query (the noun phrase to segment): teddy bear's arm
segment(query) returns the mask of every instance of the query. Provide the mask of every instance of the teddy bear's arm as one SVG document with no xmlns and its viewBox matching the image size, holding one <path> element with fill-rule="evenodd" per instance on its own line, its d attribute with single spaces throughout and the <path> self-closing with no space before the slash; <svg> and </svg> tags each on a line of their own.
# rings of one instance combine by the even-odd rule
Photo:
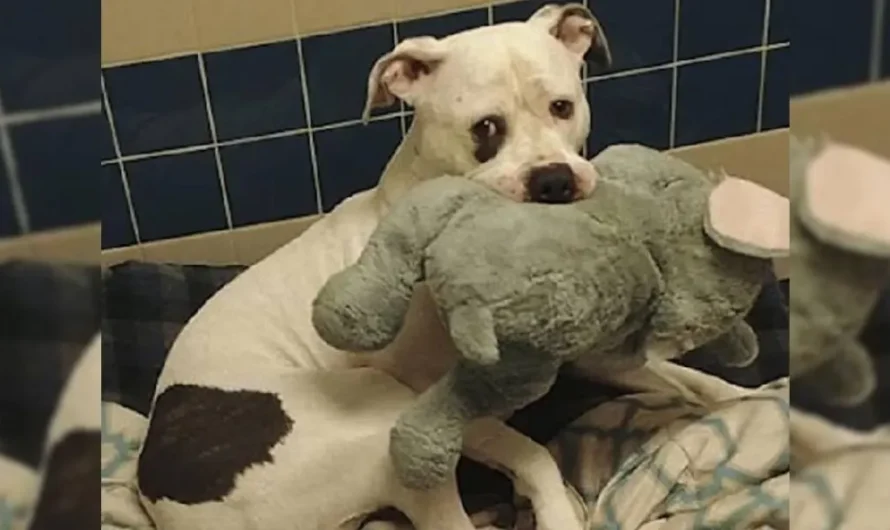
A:
<svg viewBox="0 0 890 530">
<path fill-rule="evenodd" d="M 727 332 L 716 339 L 702 346 L 701 350 L 705 350 L 721 361 L 723 365 L 731 367 L 743 367 L 748 366 L 758 357 L 759 347 L 756 334 L 750 326 L 743 320 L 741 320 Z"/>
<path fill-rule="evenodd" d="M 323 340 L 338 349 L 355 352 L 367 352 L 380 350 L 394 340 L 403 324 L 416 284 L 423 279 L 423 258 L 426 247 L 445 227 L 453 214 L 474 200 L 489 200 L 493 192 L 464 178 L 442 177 L 421 184 L 413 189 L 381 220 L 356 263 L 331 277 L 318 294 L 313 305 L 313 325 Z"/>
</svg>

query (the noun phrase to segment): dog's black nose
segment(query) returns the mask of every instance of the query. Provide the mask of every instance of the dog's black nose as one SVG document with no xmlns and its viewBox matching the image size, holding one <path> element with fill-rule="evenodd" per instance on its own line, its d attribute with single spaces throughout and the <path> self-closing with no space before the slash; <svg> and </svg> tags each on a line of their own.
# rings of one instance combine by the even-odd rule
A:
<svg viewBox="0 0 890 530">
<path fill-rule="evenodd" d="M 535 202 L 556 204 L 572 202 L 577 191 L 574 174 L 570 166 L 564 163 L 556 163 L 532 169 L 529 176 L 527 187 L 530 199 Z"/>
</svg>

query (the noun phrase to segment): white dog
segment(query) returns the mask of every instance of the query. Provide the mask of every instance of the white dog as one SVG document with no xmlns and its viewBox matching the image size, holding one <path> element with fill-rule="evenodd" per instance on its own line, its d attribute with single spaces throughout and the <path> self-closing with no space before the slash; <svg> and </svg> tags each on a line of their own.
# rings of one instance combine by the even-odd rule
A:
<svg viewBox="0 0 890 530">
<path fill-rule="evenodd" d="M 386 452 L 390 427 L 416 394 L 444 374 L 457 357 L 426 292 L 419 288 L 402 334 L 386 351 L 360 357 L 332 349 L 322 342 L 311 326 L 311 301 L 329 276 L 354 262 L 382 215 L 417 182 L 445 174 L 468 175 L 519 201 L 566 202 L 589 195 L 596 183 L 594 167 L 578 154 L 589 132 L 589 110 L 580 74 L 583 58 L 589 50 L 604 64 L 611 60 L 603 31 L 583 5 L 545 6 L 527 21 L 473 29 L 438 40 L 427 37 L 405 40 L 377 62 L 370 73 L 366 112 L 399 99 L 415 108 L 416 117 L 409 133 L 387 166 L 377 188 L 352 196 L 295 240 L 251 268 L 213 297 L 184 329 L 174 345 L 159 380 L 148 434 L 139 462 L 139 487 L 143 503 L 161 530 L 334 530 L 359 528 L 369 513 L 388 506 L 403 512 L 418 530 L 470 530 L 473 526 L 462 508 L 454 481 L 434 491 L 411 491 L 398 484 Z M 580 530 L 582 525 L 563 484 L 558 468 L 545 449 L 497 420 L 481 420 L 468 428 L 466 455 L 508 472 L 519 491 L 531 500 L 540 530 Z"/>
</svg>

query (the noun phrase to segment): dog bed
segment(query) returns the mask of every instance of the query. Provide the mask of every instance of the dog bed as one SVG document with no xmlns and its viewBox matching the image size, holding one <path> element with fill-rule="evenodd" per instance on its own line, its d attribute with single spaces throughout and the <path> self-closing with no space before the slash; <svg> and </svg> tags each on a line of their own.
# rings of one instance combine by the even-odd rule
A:
<svg viewBox="0 0 890 530">
<path fill-rule="evenodd" d="M 721 478 L 712 484 L 686 482 L 659 469 L 696 469 L 717 457 L 707 452 L 691 457 L 690 447 L 713 444 L 721 428 L 736 432 L 735 425 L 754 425 L 774 433 L 788 427 L 777 410 L 787 410 L 787 306 L 787 281 L 767 283 L 748 319 L 758 333 L 762 354 L 755 365 L 742 369 L 726 369 L 692 352 L 683 363 L 736 384 L 739 396 L 715 409 L 703 409 L 677 402 L 658 404 L 657 396 L 634 395 L 563 376 L 550 394 L 516 414 L 509 423 L 536 440 L 550 446 L 570 482 L 587 498 L 593 521 L 602 516 L 602 528 L 651 528 L 637 524 L 669 524 L 663 528 L 697 528 L 694 521 L 683 527 L 677 517 L 690 510 L 709 516 L 733 517 L 731 507 L 740 510 L 756 499 L 763 499 L 767 508 L 787 497 L 787 488 L 778 487 L 787 479 L 787 434 L 783 461 L 775 455 L 781 442 L 774 436 L 766 443 L 754 430 L 724 442 L 724 447 L 741 448 L 746 459 L 756 445 L 772 456 L 752 464 L 760 471 L 749 475 L 747 484 L 726 486 Z M 135 460 L 144 430 L 156 379 L 169 347 L 185 323 L 215 291 L 237 276 L 244 268 L 167 265 L 129 262 L 109 268 L 103 275 L 105 312 L 103 323 L 103 497 L 103 523 L 106 528 L 151 528 L 134 495 Z M 510 483 L 499 474 L 467 461 L 458 466 L 461 489 L 468 511 L 475 512 L 511 499 Z M 596 498 L 619 498 L 655 481 L 684 485 L 686 495 L 652 496 L 647 513 L 633 512 L 623 526 L 615 526 L 620 504 L 596 504 Z M 664 443 L 666 432 L 679 437 L 683 432 L 688 446 Z M 693 492 L 718 489 L 711 497 L 693 497 Z M 615 445 L 620 440 L 621 450 L 610 452 L 602 448 Z M 866 416 L 880 417 L 875 403 Z M 715 478 L 732 472 L 725 470 L 712 471 Z M 867 424 L 867 420 L 846 418 L 848 422 Z M 712 513 L 698 505 L 705 500 Z M 654 406 L 656 412 L 638 413 Z M 728 457 L 726 470 L 736 457 Z M 784 516 L 773 509 L 770 516 Z M 636 410 L 628 417 L 621 411 Z"/>
</svg>

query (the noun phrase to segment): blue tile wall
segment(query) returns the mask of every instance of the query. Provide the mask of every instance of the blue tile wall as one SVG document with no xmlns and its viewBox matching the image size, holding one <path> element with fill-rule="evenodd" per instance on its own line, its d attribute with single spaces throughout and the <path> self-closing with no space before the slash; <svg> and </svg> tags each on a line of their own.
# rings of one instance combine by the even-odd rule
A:
<svg viewBox="0 0 890 530">
<path fill-rule="evenodd" d="M 758 98 L 761 64 L 760 54 L 745 54 L 717 61 L 702 62 L 683 65 L 678 69 L 676 120 L 676 144 L 681 145 L 693 144 L 721 138 L 741 135 L 757 131 Z"/>
<path fill-rule="evenodd" d="M 395 38 L 392 23 L 333 34 L 315 36 L 304 39 L 302 43 L 303 60 L 305 68 L 309 103 L 313 126 L 322 126 L 344 121 L 360 119 L 363 108 L 367 84 L 367 75 L 375 60 L 393 48 Z"/>
<path fill-rule="evenodd" d="M 766 0 L 721 0 L 717 2 L 710 0 L 683 0 L 680 4 L 679 21 L 678 58 L 686 59 L 735 50 L 756 47 L 762 44 L 764 17 Z"/>
<path fill-rule="evenodd" d="M 611 144 L 626 142 L 640 143 L 658 148 L 668 148 L 670 143 L 672 72 L 668 68 L 635 75 L 594 81 L 588 84 L 588 97 L 591 106 L 592 124 L 592 132 L 588 140 L 588 153 L 594 154 Z"/>
<path fill-rule="evenodd" d="M 613 71 L 618 71 L 669 64 L 673 59 L 675 12 L 675 0 L 589 0 L 589 4 L 605 31 L 613 57 Z"/>
<path fill-rule="evenodd" d="M 307 123 L 304 114 L 298 50 L 294 42 L 284 42 L 223 52 L 209 53 L 204 57 L 209 87 L 209 96 L 213 111 L 218 139 L 225 140 L 295 129 L 305 128 Z"/>
<path fill-rule="evenodd" d="M 108 248 L 205 231 L 236 227 L 327 211 L 352 193 L 372 186 L 403 136 L 402 125 L 411 126 L 412 114 L 400 106 L 377 110 L 368 126 L 360 123 L 368 71 L 376 59 L 393 48 L 395 40 L 424 35 L 440 36 L 493 22 L 524 20 L 548 0 L 523 0 L 484 8 L 363 27 L 337 33 L 106 69 L 103 74 L 118 151 L 112 146 L 109 133 L 101 137 L 104 248 Z M 662 148 L 787 126 L 789 32 L 786 0 L 770 0 L 770 17 L 765 17 L 767 0 L 682 0 L 678 11 L 676 0 L 587 0 L 606 30 L 616 63 L 605 73 L 588 68 L 587 89 L 591 101 L 593 131 L 587 146 L 590 156 L 616 142 L 639 142 Z M 0 231 L 4 225 L 4 197 L 0 194 Z"/>
<path fill-rule="evenodd" d="M 884 15 L 884 20 L 882 26 L 883 30 L 882 49 L 881 53 L 882 61 L 881 78 L 890 78 L 890 8 L 885 8 Z"/>
<path fill-rule="evenodd" d="M 96 145 L 96 138 L 109 132 L 101 114 L 99 77 L 95 74 L 100 52 L 100 2 L 45 2 L 32 3 L 3 2 L 0 6 L 0 151 L 0 238 L 84 224 L 98 221 L 100 207 L 96 169 L 100 157 L 112 153 Z"/>
<path fill-rule="evenodd" d="M 211 149 L 175 156 L 157 157 L 124 164 L 140 234 L 143 240 L 164 239 L 226 228 L 227 222 L 215 157 Z"/>
<path fill-rule="evenodd" d="M 835 0 L 807 0 L 806 9 L 795 9 L 791 30 L 793 66 L 791 89 L 792 95 L 867 82 L 872 54 L 872 37 L 874 8 L 876 0 L 861 0 L 843 3 L 842 9 Z"/>
<path fill-rule="evenodd" d="M 318 212 L 315 184 L 312 175 L 311 155 L 308 134 L 304 133 L 269 140 L 221 147 L 220 151 L 230 202 L 233 226 L 242 226 L 314 214 Z"/>
</svg>

